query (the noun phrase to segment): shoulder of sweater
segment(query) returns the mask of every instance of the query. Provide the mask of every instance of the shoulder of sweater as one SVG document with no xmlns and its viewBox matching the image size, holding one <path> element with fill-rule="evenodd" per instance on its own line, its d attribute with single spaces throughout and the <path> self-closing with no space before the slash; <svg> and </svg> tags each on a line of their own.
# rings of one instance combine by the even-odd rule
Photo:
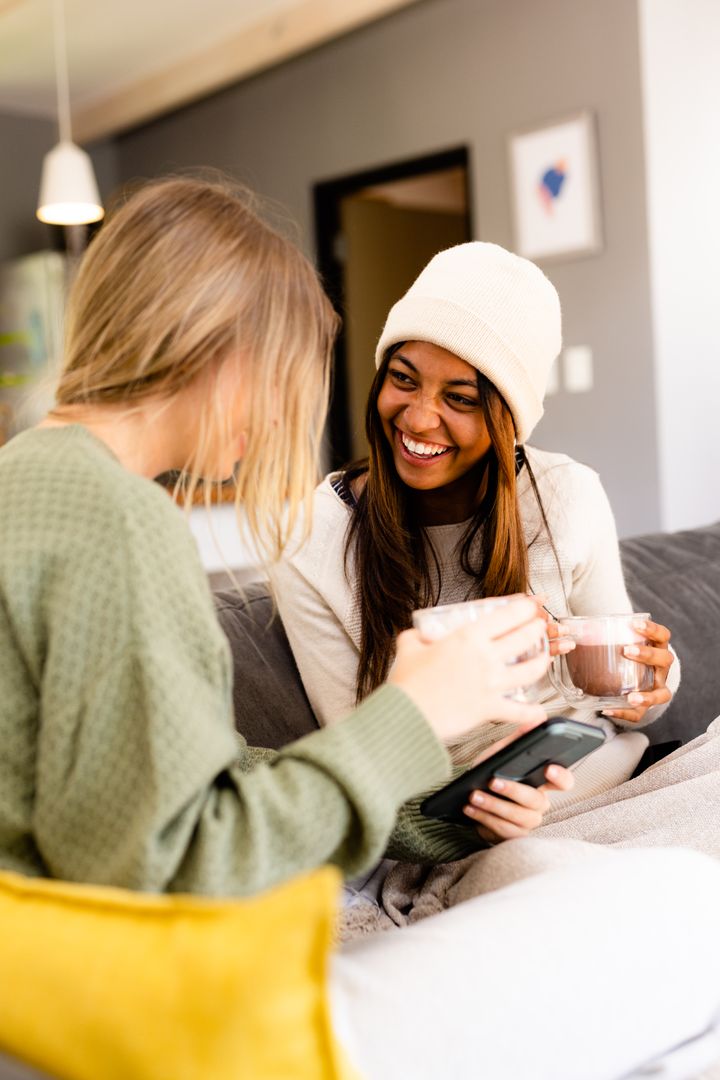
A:
<svg viewBox="0 0 720 1080">
<path fill-rule="evenodd" d="M 572 566 L 579 566 L 588 562 L 597 540 L 598 521 L 607 521 L 612 514 L 598 472 L 566 455 L 526 447 L 527 455 L 535 477 L 539 495 L 555 548 L 562 562 Z M 531 543 L 529 550 L 531 562 L 544 558 L 545 543 L 536 544 L 536 540 L 544 535 L 542 516 L 526 471 L 523 481 L 518 488 L 518 498 L 527 538 Z"/>
<path fill-rule="evenodd" d="M 169 537 L 177 536 L 179 545 L 187 539 L 194 548 L 194 542 L 182 519 L 182 513 L 165 490 L 156 483 L 127 470 L 99 440 L 76 424 L 63 429 L 35 429 L 23 433 L 6 446 L 0 459 L 0 478 L 5 471 L 4 488 L 16 485 L 22 498 L 24 489 L 34 502 L 62 509 L 62 514 L 44 514 L 48 527 L 51 521 L 65 522 L 76 537 L 83 535 L 83 522 L 93 522 L 96 528 L 150 531 L 157 538 L 160 529 L 164 545 Z"/>
<path fill-rule="evenodd" d="M 338 570 L 344 572 L 345 546 L 347 531 L 351 517 L 351 509 L 332 488 L 332 481 L 338 474 L 330 473 L 316 488 L 313 496 L 311 529 L 306 541 L 290 547 L 284 559 L 315 585 L 325 578 L 337 579 Z"/>
<path fill-rule="evenodd" d="M 226 651 L 227 645 L 214 613 L 212 597 L 193 535 L 168 493 L 156 484 L 125 469 L 106 446 L 88 433 L 43 429 L 20 441 L 7 456 L 0 450 L 0 501 L 14 507 L 7 522 L 0 517 L 0 553 L 6 560 L 0 571 L 12 573 L 19 560 L 36 588 L 52 583 L 45 609 L 49 612 L 51 600 L 68 588 L 73 595 L 81 585 L 82 599 L 73 604 L 75 619 L 83 623 L 76 635 L 78 642 L 106 617 L 111 618 L 113 655 L 121 655 L 127 635 L 140 633 L 145 642 L 151 639 L 157 626 L 162 624 L 164 639 L 176 633 L 178 656 L 185 648 Z M 62 626 L 73 625 L 64 609 L 52 607 L 56 618 L 60 610 Z M 78 612 L 90 612 L 83 621 Z"/>
<path fill-rule="evenodd" d="M 526 445 L 525 451 L 539 489 L 542 496 L 549 495 L 559 499 L 563 502 L 595 496 L 602 487 L 599 475 L 593 468 L 577 461 L 565 454 L 542 450 Z M 521 477 L 519 492 L 521 497 L 533 491 L 526 471 Z"/>
</svg>

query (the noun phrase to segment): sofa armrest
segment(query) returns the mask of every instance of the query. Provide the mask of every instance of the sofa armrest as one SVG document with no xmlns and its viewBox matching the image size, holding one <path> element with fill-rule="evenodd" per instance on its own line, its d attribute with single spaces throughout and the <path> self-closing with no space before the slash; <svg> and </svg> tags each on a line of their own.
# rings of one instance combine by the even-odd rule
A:
<svg viewBox="0 0 720 1080">
<path fill-rule="evenodd" d="M 710 722 L 720 713 L 720 665 L 714 661 L 715 643 L 720 640 L 720 521 L 707 527 L 671 533 L 657 533 L 622 540 L 620 546 L 628 590 L 636 610 L 650 611 L 654 620 L 668 626 L 672 632 L 672 643 L 682 663 L 682 681 L 675 699 L 664 714 L 645 731 L 652 743 L 678 739 L 685 743 L 705 731 Z"/>
</svg>

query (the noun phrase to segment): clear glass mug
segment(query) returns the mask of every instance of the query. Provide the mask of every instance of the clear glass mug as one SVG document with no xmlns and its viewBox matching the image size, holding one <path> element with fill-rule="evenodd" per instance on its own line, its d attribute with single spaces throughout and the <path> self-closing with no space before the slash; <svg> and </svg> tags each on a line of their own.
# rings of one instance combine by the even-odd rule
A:
<svg viewBox="0 0 720 1080">
<path fill-rule="evenodd" d="M 488 616 L 490 612 L 511 602 L 512 597 L 493 597 L 418 609 L 414 611 L 412 617 L 413 625 L 419 632 L 423 640 L 430 642 L 441 638 L 464 625 L 480 622 Z M 543 625 L 539 633 L 537 643 L 529 650 L 514 659 L 511 663 L 518 663 L 548 652 L 549 646 L 547 634 Z M 520 689 L 506 695 L 520 701 L 526 701 L 524 690 Z"/>
<path fill-rule="evenodd" d="M 654 686 L 654 672 L 653 668 L 624 656 L 624 649 L 629 645 L 646 645 L 649 641 L 633 625 L 634 620 L 649 619 L 649 613 L 636 613 L 631 614 L 596 616 L 577 616 L 562 618 L 560 622 L 564 636 L 570 637 L 575 643 L 575 649 L 566 654 L 555 656 L 548 673 L 552 684 L 570 705 L 604 708 L 627 707 L 627 695 L 633 692 L 647 692 Z"/>
</svg>

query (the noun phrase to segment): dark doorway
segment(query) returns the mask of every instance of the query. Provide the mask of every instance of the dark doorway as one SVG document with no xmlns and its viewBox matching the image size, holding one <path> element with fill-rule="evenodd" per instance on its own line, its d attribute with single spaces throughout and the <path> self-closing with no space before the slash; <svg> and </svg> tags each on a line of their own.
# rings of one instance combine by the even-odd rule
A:
<svg viewBox="0 0 720 1080">
<path fill-rule="evenodd" d="M 336 346 L 334 383 L 328 426 L 331 467 L 365 455 L 364 416 L 366 399 L 374 373 L 374 349 L 391 305 L 400 298 L 429 259 L 439 250 L 472 239 L 468 153 L 465 147 L 411 160 L 316 184 L 314 191 L 318 263 L 326 288 L 344 323 Z"/>
</svg>

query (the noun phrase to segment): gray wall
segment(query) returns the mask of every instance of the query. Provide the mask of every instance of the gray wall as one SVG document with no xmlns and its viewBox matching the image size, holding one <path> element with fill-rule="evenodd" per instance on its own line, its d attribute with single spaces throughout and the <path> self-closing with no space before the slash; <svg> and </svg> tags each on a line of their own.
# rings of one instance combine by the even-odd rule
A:
<svg viewBox="0 0 720 1080">
<path fill-rule="evenodd" d="M 118 151 L 116 139 L 108 138 L 94 143 L 85 147 L 91 158 L 101 198 L 107 210 L 112 196 L 119 184 L 118 167 L 117 159 Z"/>
<path fill-rule="evenodd" d="M 35 216 L 43 157 L 57 139 L 57 125 L 53 122 L 26 116 L 0 113 L 0 262 L 49 247 L 50 241 L 48 227 L 37 220 Z"/>
<path fill-rule="evenodd" d="M 506 139 L 509 132 L 590 108 L 598 120 L 605 249 L 599 256 L 554 264 L 545 268 L 562 295 L 566 344 L 590 344 L 596 364 L 596 389 L 587 395 L 559 394 L 549 400 L 546 415 L 532 440 L 540 446 L 566 451 L 600 470 L 624 535 L 659 527 L 659 496 L 650 314 L 637 13 L 636 0 L 425 0 L 412 7 L 117 140 L 117 165 L 120 180 L 192 165 L 212 165 L 227 169 L 286 206 L 301 224 L 308 247 L 312 246 L 311 186 L 315 181 L 463 144 L 470 146 L 477 236 L 512 247 Z"/>
</svg>

